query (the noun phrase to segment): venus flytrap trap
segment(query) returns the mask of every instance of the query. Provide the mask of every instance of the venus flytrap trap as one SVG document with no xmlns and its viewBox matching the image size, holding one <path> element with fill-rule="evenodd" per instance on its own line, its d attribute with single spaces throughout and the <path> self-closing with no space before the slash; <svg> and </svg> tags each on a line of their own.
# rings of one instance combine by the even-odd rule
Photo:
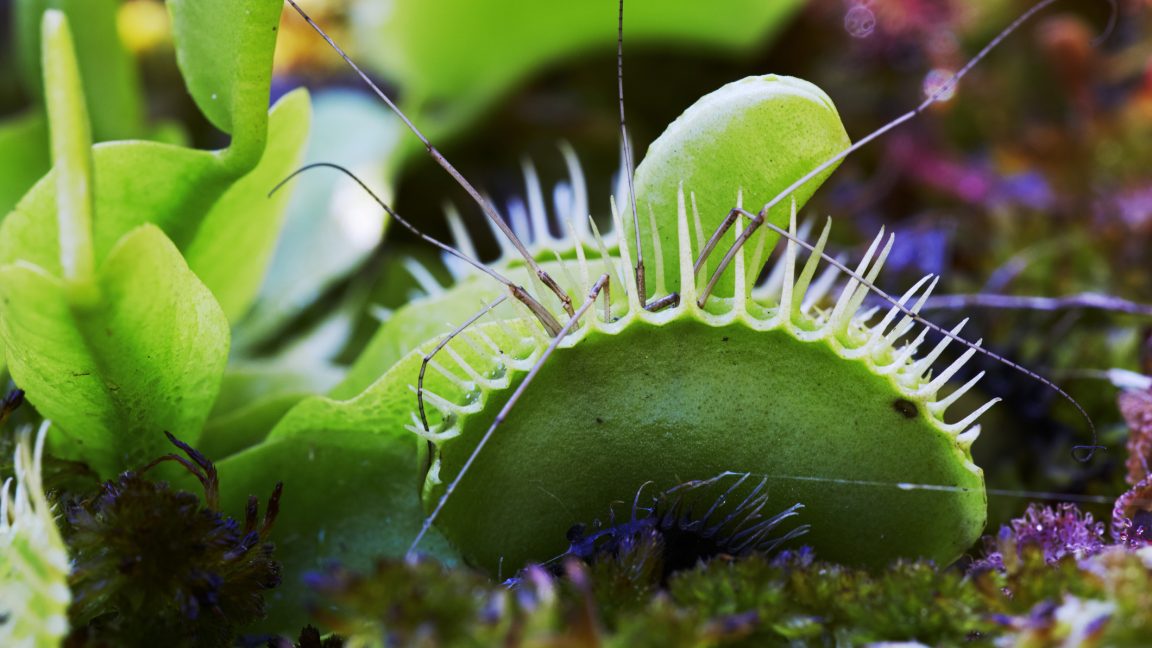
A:
<svg viewBox="0 0 1152 648">
<path fill-rule="evenodd" d="M 813 526 L 805 538 L 824 558 L 879 566 L 898 556 L 924 556 L 947 564 L 972 543 L 984 525 L 986 505 L 982 473 L 971 461 L 970 448 L 979 431 L 974 421 L 992 402 L 960 416 L 945 413 L 980 377 L 950 391 L 944 385 L 974 353 L 989 353 L 916 314 L 935 282 L 927 276 L 897 299 L 873 285 L 892 243 L 880 235 L 854 271 L 823 253 L 828 228 L 814 246 L 797 236 L 795 209 L 844 155 L 922 112 L 1022 21 L 1050 3 L 1044 1 L 1028 12 L 918 107 L 849 148 L 830 99 L 807 82 L 769 76 L 734 83 L 699 101 L 652 148 L 637 172 L 637 207 L 614 218 L 619 249 L 611 254 L 596 238 L 574 241 L 575 259 L 541 263 L 410 121 L 406 123 L 433 156 L 475 199 L 523 257 L 522 266 L 483 267 L 468 253 L 431 241 L 504 285 L 479 296 L 490 303 L 465 325 L 425 343 L 356 395 L 338 389 L 341 400 L 313 399 L 289 414 L 269 439 L 318 434 L 327 427 L 389 435 L 402 425 L 431 446 L 423 498 L 430 513 L 410 550 L 417 551 L 424 534 L 439 530 L 470 561 L 506 574 L 528 560 L 548 560 L 564 552 L 563 528 L 601 518 L 607 502 L 627 501 L 648 481 L 662 488 L 732 470 L 765 477 L 775 510 L 805 505 L 798 519 Z M 823 261 L 847 277 L 838 298 L 826 308 L 822 301 L 832 282 L 815 276 Z M 467 281 L 437 297 L 440 304 L 472 301 L 478 290 Z M 938 371 L 931 367 L 951 341 L 968 347 L 958 361 Z M 778 235 L 785 240 L 767 284 L 754 285 Z M 709 273 L 709 255 L 731 230 L 732 247 Z M 511 293 L 500 309 L 523 305 L 519 316 L 507 317 L 492 308 L 499 292 Z M 869 292 L 889 302 L 883 312 L 860 309 Z M 929 331 L 944 338 L 923 356 L 918 353 Z M 756 213 L 740 209 L 743 192 L 765 207 Z M 987 354 L 1056 389 L 1050 382 L 998 356 Z M 412 303 L 410 320 L 420 325 L 419 302 Z M 780 165 L 762 164 L 756 158 L 789 160 Z M 712 156 L 732 164 L 709 168 Z M 642 288 L 645 266 L 655 279 Z M 812 252 L 800 269 L 801 248 Z"/>
<path fill-rule="evenodd" d="M 400 309 L 376 338 L 389 355 L 362 359 L 330 397 L 305 398 L 277 423 L 278 409 L 236 437 L 209 439 L 226 456 L 216 464 L 228 488 L 218 508 L 208 492 L 210 519 L 233 531 L 220 511 L 237 513 L 281 479 L 288 483 L 275 538 L 287 585 L 270 597 L 270 628 L 298 630 L 307 596 L 301 573 L 324 568 L 332 555 L 353 570 L 380 558 L 425 553 L 511 575 L 526 562 L 565 558 L 595 559 L 605 545 L 651 569 L 656 546 L 681 531 L 700 544 L 676 566 L 722 554 L 762 553 L 801 542 L 814 546 L 820 559 L 874 566 L 908 555 L 950 562 L 976 538 L 987 514 L 983 479 L 969 452 L 985 405 L 958 414 L 950 409 L 980 378 L 955 389 L 946 385 L 979 347 L 917 315 L 936 280 L 927 276 L 893 298 L 874 286 L 893 241 L 882 233 L 851 268 L 825 254 L 829 227 L 810 245 L 796 213 L 851 146 L 828 95 L 806 81 L 770 75 L 734 82 L 701 99 L 654 144 L 632 179 L 630 149 L 610 228 L 590 219 L 579 166 L 569 152 L 571 198 L 556 217 L 570 238 L 551 235 L 538 182 L 528 169 L 527 229 L 498 213 L 397 109 L 424 147 L 479 201 L 506 254 L 499 262 L 482 264 L 465 234 L 452 246 L 436 242 L 380 201 L 389 216 L 450 255 L 459 283 Z M 271 251 L 286 194 L 264 197 L 297 163 L 308 118 L 307 95 L 293 92 L 267 112 L 267 68 L 279 2 L 171 1 L 180 58 L 193 97 L 212 123 L 234 137 L 227 150 L 212 152 L 136 142 L 91 146 L 75 60 L 60 18 L 47 20 L 44 44 L 49 91 L 62 98 L 51 113 L 56 168 L 0 227 L 0 295 L 7 301 L 0 326 L 15 376 L 39 410 L 59 419 L 54 455 L 86 461 L 105 477 L 161 454 L 163 429 L 199 443 L 225 371 L 231 326 L 242 327 Z M 117 519 L 113 505 L 142 490 L 167 498 L 172 492 L 129 477 L 108 484 L 112 498 L 77 512 L 92 573 L 117 566 L 102 556 L 103 537 L 148 521 L 138 508 Z M 262 587 L 275 579 L 253 508 L 245 534 L 225 536 L 253 560 L 225 571 Z M 261 616 L 262 602 L 244 593 L 232 626 L 201 627 L 205 637 Z M 158 603 L 209 606 L 219 592 L 210 588 L 154 597 Z M 939 363 L 949 343 L 968 347 L 956 362 Z M 209 462 L 181 444 L 201 470 L 188 479 L 206 480 Z M 202 512 L 196 503 L 173 495 L 174 510 Z M 863 307 L 870 293 L 890 302 L 877 309 Z M 924 349 L 928 332 L 944 334 L 940 343 Z M 133 599 L 133 584 L 118 581 L 121 595 Z M 935 96 L 879 133 L 918 114 Z M 86 586 L 99 593 L 106 579 L 88 579 Z M 644 493 L 657 493 L 644 517 Z M 220 403 L 243 401 L 239 388 Z"/>
</svg>

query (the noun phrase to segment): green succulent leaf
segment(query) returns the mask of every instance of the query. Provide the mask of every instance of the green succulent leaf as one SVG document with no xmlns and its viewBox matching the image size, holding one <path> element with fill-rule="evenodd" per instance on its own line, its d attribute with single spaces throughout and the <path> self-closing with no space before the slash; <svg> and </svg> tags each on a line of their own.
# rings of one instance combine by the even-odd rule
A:
<svg viewBox="0 0 1152 648">
<path fill-rule="evenodd" d="M 592 11 L 588 2 L 542 3 L 531 0 L 491 1 L 451 0 L 438 2 L 402 1 L 388 4 L 385 11 L 376 3 L 357 3 L 353 26 L 357 50 L 387 77 L 404 87 L 407 103 L 437 121 L 421 121 L 432 128 L 449 128 L 471 117 L 531 72 L 572 53 L 616 43 L 615 3 L 601 3 Z M 762 1 L 742 0 L 726 3 L 723 9 L 693 0 L 633 0 L 626 4 L 625 23 L 630 44 L 654 41 L 682 41 L 731 52 L 747 49 L 784 25 L 802 4 L 799 0 Z"/>
<path fill-rule="evenodd" d="M 336 379 L 330 372 L 318 371 L 310 366 L 302 370 L 278 357 L 275 361 L 251 361 L 231 363 L 224 376 L 219 397 L 213 408 L 198 447 L 205 455 L 221 459 L 260 443 L 291 408 L 307 397 L 326 391 Z"/>
<path fill-rule="evenodd" d="M 290 99 L 276 116 L 277 145 L 266 159 L 266 167 L 230 193 L 223 205 L 216 202 L 260 161 L 268 130 L 267 101 L 273 40 L 254 38 L 253 43 L 262 43 L 262 53 L 251 43 L 238 59 L 264 68 L 261 74 L 244 73 L 229 81 L 243 128 L 235 129 L 233 147 L 222 152 L 203 151 L 155 142 L 136 141 L 103 143 L 93 149 L 95 215 L 92 234 L 93 257 L 97 265 L 127 232 L 146 223 L 156 224 L 181 251 L 195 247 L 198 270 L 213 262 L 224 266 L 245 280 L 222 285 L 217 275 L 209 277 L 232 314 L 245 309 L 254 283 L 258 282 L 268 255 L 232 245 L 230 259 L 224 262 L 220 248 L 239 232 L 257 248 L 268 248 L 279 224 L 281 201 L 266 201 L 267 182 L 295 160 L 290 151 L 297 150 L 308 115 L 303 99 Z M 59 226 L 56 215 L 57 170 L 48 174 L 26 195 L 0 227 L 0 265 L 24 260 L 53 274 L 61 274 Z M 244 23 L 244 33 L 273 33 L 278 14 L 268 11 L 271 2 L 261 11 L 252 3 L 214 16 L 218 21 Z M 176 22 L 177 41 L 204 39 L 215 29 L 208 16 L 197 9 Z M 214 65 L 194 48 L 182 57 L 186 70 L 204 70 Z M 251 149 L 237 156 L 227 153 L 237 147 Z"/>
<path fill-rule="evenodd" d="M 418 442 L 403 430 L 373 434 L 356 425 L 344 425 L 339 419 L 339 408 L 315 410 L 308 408 L 289 416 L 266 442 L 217 463 L 224 494 L 222 510 L 238 515 L 244 511 L 248 494 L 268 493 L 277 481 L 285 482 L 280 511 L 271 535 L 285 572 L 281 586 L 269 597 L 269 615 L 263 625 L 266 629 L 286 632 L 299 626 L 299 612 L 312 597 L 302 579 L 305 573 L 318 570 L 334 561 L 353 569 L 365 569 L 381 556 L 401 557 L 424 520 L 419 498 Z M 438 535 L 423 542 L 421 550 L 451 561 L 452 553 Z"/>
<path fill-rule="evenodd" d="M 284 191 L 268 197 L 268 191 L 299 166 L 308 138 L 311 110 L 308 91 L 300 89 L 285 96 L 272 108 L 269 118 L 269 143 L 257 167 L 230 187 L 224 195 L 210 210 L 185 253 L 189 265 L 216 296 L 231 322 L 236 322 L 248 309 L 255 298 L 272 257 L 286 214 L 285 208 L 292 193 Z"/>
<path fill-rule="evenodd" d="M 25 262 L 0 268 L 0 294 L 6 310 L 0 331 L 7 347 L 11 373 L 40 412 L 57 423 L 60 429 L 53 439 L 56 455 L 85 461 L 104 477 L 138 466 L 168 451 L 164 430 L 195 444 L 216 395 L 227 356 L 229 335 L 227 321 L 210 293 L 189 269 L 171 241 L 155 226 L 145 225 L 126 235 L 103 263 L 97 275 L 98 303 L 76 307 L 70 301 L 66 284 L 46 271 Z"/>
<path fill-rule="evenodd" d="M 176 39 L 177 58 L 190 93 L 200 109 L 214 126 L 234 137 L 228 152 L 236 166 L 251 167 L 259 160 L 266 141 L 266 114 L 273 54 L 282 4 L 281 0 L 173 0 L 168 3 Z"/>
<path fill-rule="evenodd" d="M 681 277 L 676 236 L 677 195 L 681 188 L 691 197 L 692 208 L 697 212 L 704 237 L 714 231 L 736 205 L 742 191 L 744 208 L 754 213 L 803 175 L 851 145 L 832 100 L 816 85 L 793 77 L 766 75 L 734 81 L 704 96 L 679 116 L 651 146 L 635 172 L 635 187 L 642 232 L 650 209 L 656 218 L 666 285 L 675 285 Z M 833 170 L 834 166 L 793 193 L 798 206 L 802 206 Z M 786 200 L 773 208 L 768 220 L 780 227 L 787 223 L 791 200 Z M 718 296 L 732 296 L 734 269 L 729 269 L 715 291 Z M 766 243 L 770 247 L 777 237 L 763 229 L 746 247 L 751 251 Z M 746 285 L 751 287 L 761 267 L 755 261 L 749 267 Z M 643 237 L 645 260 L 656 258 L 651 239 Z M 718 260 L 734 239 L 729 233 L 713 258 Z M 632 232 L 630 211 L 626 230 Z M 655 283 L 649 280 L 650 295 Z"/>
<path fill-rule="evenodd" d="M 93 148 L 95 211 L 98 215 L 93 224 L 94 257 L 98 263 L 127 231 L 147 222 L 159 226 L 178 247 L 186 247 L 194 237 L 198 222 L 235 179 L 235 174 L 225 167 L 216 153 L 151 142 L 108 142 Z M 57 172 L 51 172 L 32 188 L 0 226 L 0 265 L 25 260 L 56 274 L 61 273 L 55 194 Z"/>
</svg>

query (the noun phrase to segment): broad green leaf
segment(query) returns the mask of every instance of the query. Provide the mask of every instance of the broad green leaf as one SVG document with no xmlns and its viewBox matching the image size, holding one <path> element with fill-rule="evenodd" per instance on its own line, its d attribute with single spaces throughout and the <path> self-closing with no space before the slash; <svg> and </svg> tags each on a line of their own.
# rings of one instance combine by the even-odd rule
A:
<svg viewBox="0 0 1152 648">
<path fill-rule="evenodd" d="M 158 225 L 181 250 L 189 247 L 204 217 L 236 178 L 250 171 L 260 159 L 267 134 L 267 104 L 274 37 L 280 4 L 271 0 L 239 3 L 194 3 L 194 9 L 187 9 L 184 2 L 169 3 L 174 15 L 177 44 L 186 73 L 196 74 L 200 97 L 218 82 L 220 92 L 232 97 L 226 112 L 238 111 L 233 146 L 220 152 L 202 151 L 152 142 L 114 142 L 97 145 L 93 151 L 95 174 L 95 217 L 93 237 L 97 264 L 126 232 L 146 222 Z M 59 246 L 55 199 L 55 173 L 49 173 L 27 194 L 0 227 L 0 266 L 23 259 L 52 273 L 59 274 Z M 228 59 L 233 75 L 210 71 L 222 53 L 211 53 L 202 45 L 183 47 L 179 43 L 193 40 L 219 44 L 213 37 L 217 30 L 237 37 L 252 36 Z M 238 146 L 245 149 L 238 154 L 228 153 Z"/>
<path fill-rule="evenodd" d="M 314 420 L 310 426 L 298 418 L 293 435 L 269 440 L 258 446 L 217 463 L 220 478 L 223 511 L 242 518 L 249 494 L 265 499 L 277 481 L 284 481 L 283 497 L 271 537 L 276 547 L 275 556 L 284 568 L 282 584 L 267 595 L 269 617 L 260 625 L 263 630 L 287 633 L 299 631 L 300 615 L 312 598 L 302 579 L 308 571 L 317 571 L 334 561 L 353 570 L 369 568 L 378 557 L 401 557 L 418 531 L 424 515 L 419 499 L 418 438 L 413 435 L 373 434 L 327 425 L 327 420 Z M 422 545 L 422 551 L 452 563 L 454 555 L 439 535 L 433 532 Z"/>
<path fill-rule="evenodd" d="M 798 78 L 770 74 L 733 81 L 700 98 L 667 127 L 651 145 L 635 172 L 636 199 L 641 214 L 651 210 L 663 258 L 665 285 L 676 286 L 682 272 L 677 236 L 678 200 L 689 195 L 692 211 L 705 232 L 715 232 L 742 196 L 743 207 L 755 213 L 808 172 L 852 145 L 832 99 L 816 85 Z M 767 214 L 767 221 L 777 226 L 786 226 L 792 209 L 802 207 L 835 168 L 836 164 L 800 187 Z M 730 268 L 716 284 L 713 293 L 719 297 L 731 297 L 735 289 L 735 267 Z M 776 235 L 764 229 L 748 247 L 775 244 Z M 643 258 L 657 259 L 656 244 L 645 239 Z M 747 268 L 746 287 L 753 286 L 760 268 Z M 707 278 L 719 262 L 719 253 L 711 268 L 700 275 Z M 629 216 L 625 228 L 634 228 Z"/>
<path fill-rule="evenodd" d="M 48 148 L 48 134 L 45 116 L 38 110 L 31 110 L 0 122 L 0 169 L 4 169 L 0 176 L 0 219 L 8 214 L 32 185 L 50 169 L 51 163 Z"/>
<path fill-rule="evenodd" d="M 233 138 L 228 154 L 236 166 L 250 168 L 260 159 L 266 140 L 266 121 L 273 53 L 283 0 L 169 0 L 168 7 L 172 17 L 178 62 L 190 94 L 200 109 L 212 124 Z"/>
<path fill-rule="evenodd" d="M 402 557 L 418 532 L 425 515 L 420 499 L 425 441 L 404 429 L 415 401 L 407 386 L 406 377 L 416 375 L 421 355 L 414 353 L 404 359 L 384 378 L 356 398 L 342 402 L 314 395 L 292 409 L 262 444 L 218 462 L 224 511 L 241 515 L 248 496 L 269 493 L 277 481 L 284 481 L 284 495 L 272 538 L 276 545 L 276 557 L 284 564 L 284 583 L 270 596 L 270 614 L 266 629 L 286 631 L 298 622 L 299 613 L 309 596 L 300 578 L 334 560 L 353 569 L 367 568 L 378 557 Z M 420 546 L 420 551 L 452 563 L 456 555 L 434 530 Z"/>
<path fill-rule="evenodd" d="M 267 192 L 299 166 L 308 137 L 311 110 L 307 90 L 301 89 L 287 95 L 274 106 L 269 116 L 269 143 L 258 166 L 231 187 L 212 208 L 184 253 L 189 265 L 212 291 L 232 323 L 236 322 L 247 310 L 256 295 L 272 257 L 285 215 L 285 208 L 292 192 L 285 190 L 269 197 Z M 306 268 L 311 265 L 297 258 L 297 264 Z"/>
<path fill-rule="evenodd" d="M 34 96 L 43 97 L 44 91 L 41 72 L 39 24 L 45 10 L 56 9 L 66 14 L 75 32 L 75 44 L 90 115 L 94 140 L 101 141 L 138 138 L 144 136 L 143 102 L 138 75 L 134 62 L 121 43 L 117 29 L 117 14 L 120 4 L 119 0 L 18 0 L 15 6 L 18 63 L 27 87 Z"/>
<path fill-rule="evenodd" d="M 219 397 L 206 424 L 198 449 L 210 457 L 221 459 L 253 446 L 262 441 L 289 410 L 305 398 L 327 391 L 341 375 L 306 363 L 300 366 L 292 363 L 290 358 L 278 358 L 274 361 L 232 362 L 224 375 Z"/>
<path fill-rule="evenodd" d="M 151 223 L 161 228 L 178 247 L 189 246 L 200 220 L 234 180 L 235 174 L 224 166 L 216 153 L 151 142 L 138 141 L 99 144 L 93 148 L 95 183 L 95 218 L 93 236 L 97 264 L 127 231 L 145 223 Z M 0 226 L 0 265 L 26 260 L 54 274 L 61 273 L 55 196 L 56 172 L 49 172 L 22 200 Z"/>
<path fill-rule="evenodd" d="M 532 71 L 578 51 L 615 45 L 617 32 L 617 3 L 565 2 L 540 2 L 536 0 L 397 0 L 389 3 L 361 2 L 353 4 L 354 17 L 351 21 L 357 51 L 376 69 L 403 88 L 406 104 L 429 117 L 437 117 L 441 123 L 419 122 L 429 127 L 452 127 L 469 118 Z M 737 51 L 748 48 L 782 26 L 802 4 L 802 0 L 731 0 L 721 5 L 693 0 L 630 0 L 625 6 L 625 34 L 630 45 L 653 41 L 693 43 L 720 50 Z"/>
<path fill-rule="evenodd" d="M 198 448 L 207 456 L 219 458 L 229 457 L 261 443 L 280 420 L 295 406 L 304 399 L 315 394 L 315 390 L 261 393 L 252 403 L 222 415 L 211 417 L 206 423 Z M 226 381 L 221 388 L 222 395 L 228 392 L 230 386 Z"/>
<path fill-rule="evenodd" d="M 255 305 L 236 332 L 235 347 L 239 350 L 279 334 L 283 327 L 333 284 L 358 268 L 377 246 L 388 225 L 384 211 L 350 179 L 332 169 L 316 169 L 291 181 L 292 197 L 282 235 Z M 324 92 L 315 98 L 313 125 L 304 162 L 338 162 L 357 174 L 385 200 L 390 200 L 399 142 L 403 140 L 402 124 L 372 97 L 347 91 Z"/>
<path fill-rule="evenodd" d="M 229 331 L 226 319 L 210 293 L 185 264 L 176 247 L 155 227 L 147 224 L 127 234 L 111 252 L 96 274 L 100 300 L 89 308 L 71 306 L 65 283 L 50 273 L 26 262 L 0 267 L 0 296 L 6 308 L 0 326 L 13 378 L 40 412 L 59 426 L 52 443 L 58 456 L 85 461 L 105 478 L 168 452 L 165 430 L 194 445 L 217 393 L 227 356 Z"/>
</svg>

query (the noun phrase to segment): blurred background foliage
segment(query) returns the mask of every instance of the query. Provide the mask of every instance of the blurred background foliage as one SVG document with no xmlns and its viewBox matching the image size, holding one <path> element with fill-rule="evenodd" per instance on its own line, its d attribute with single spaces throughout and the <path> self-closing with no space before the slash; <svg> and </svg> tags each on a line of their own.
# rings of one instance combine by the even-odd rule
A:
<svg viewBox="0 0 1152 648">
<path fill-rule="evenodd" d="M 1109 30 L 1110 3 L 1069 0 L 1051 7 L 1006 41 L 960 85 L 957 95 L 847 160 L 805 210 L 811 217 L 834 216 L 834 247 L 856 256 L 882 224 L 898 236 L 882 287 L 897 291 L 927 272 L 943 274 L 939 295 L 1073 296 L 1088 293 L 1152 305 L 1152 51 L 1148 0 L 1116 0 L 1116 22 Z M 548 186 L 568 177 L 556 143 L 570 142 L 583 162 L 594 216 L 603 220 L 619 163 L 615 52 L 616 4 L 580 2 L 539 10 L 540 3 L 412 2 L 314 0 L 302 4 L 407 110 L 458 168 L 502 205 L 524 193 L 521 160 L 531 158 Z M 656 2 L 629 1 L 625 17 L 625 98 L 636 159 L 669 122 L 701 95 L 736 78 L 770 72 L 804 77 L 832 96 L 851 136 L 859 138 L 920 102 L 924 88 L 958 67 L 1033 2 L 989 0 L 818 0 L 774 3 L 734 1 L 722 11 L 685 1 L 680 15 Z M 338 178 L 315 176 L 298 180 L 280 246 L 256 304 L 234 331 L 234 355 L 246 360 L 226 375 L 224 393 L 265 390 L 269 403 L 222 399 L 208 425 L 227 430 L 246 414 L 272 422 L 305 393 L 325 391 L 367 342 L 378 323 L 377 313 L 405 302 L 417 286 L 398 261 L 404 254 L 431 256 L 403 232 L 391 231 L 370 200 Z M 1090 443 L 1085 424 L 1054 392 L 1023 375 L 987 360 L 983 395 L 1003 395 L 974 450 L 993 490 L 991 526 L 1024 508 L 1030 491 L 1110 495 L 1121 492 L 1124 428 L 1115 406 L 1116 391 L 1100 373 L 1115 367 L 1152 373 L 1149 311 L 992 309 L 940 301 L 930 315 L 944 327 L 970 316 L 969 336 L 983 338 L 987 347 L 1056 380 L 1086 407 L 1110 450 L 1083 464 L 1072 459 L 1071 446 Z M 448 236 L 441 206 L 459 204 L 492 257 L 497 248 L 464 195 L 296 14 L 286 10 L 281 25 L 273 99 L 302 84 L 314 91 L 316 119 L 307 159 L 341 162 L 359 173 L 407 216 L 437 235 Z M 80 58 L 114 80 L 90 90 L 96 140 L 137 136 L 221 148 L 227 140 L 202 117 L 186 93 L 175 63 L 167 11 L 158 0 L 125 0 L 113 25 L 91 25 L 92 34 L 119 34 L 124 56 Z M 0 0 L 0 213 L 6 212 L 48 166 L 44 126 L 15 3 Z"/>
</svg>

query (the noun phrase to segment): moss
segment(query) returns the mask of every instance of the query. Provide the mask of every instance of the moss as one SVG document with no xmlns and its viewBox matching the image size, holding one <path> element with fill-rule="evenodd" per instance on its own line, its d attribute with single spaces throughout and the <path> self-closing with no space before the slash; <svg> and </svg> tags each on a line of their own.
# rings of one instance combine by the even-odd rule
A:
<svg viewBox="0 0 1152 648">
<path fill-rule="evenodd" d="M 251 497 L 244 524 L 221 514 L 216 506 L 218 487 L 214 466 L 196 451 L 170 437 L 189 459 L 173 454 L 152 463 L 171 460 L 183 464 L 204 483 L 207 505 L 192 493 L 172 489 L 167 483 L 148 479 L 143 475 L 152 465 L 139 472 L 129 472 L 103 484 L 95 495 L 68 503 L 64 533 L 74 565 L 68 581 L 74 596 L 69 615 L 73 628 L 68 645 L 124 645 L 229 646 L 242 627 L 264 616 L 264 595 L 280 583 L 280 569 L 267 538 L 278 507 L 279 489 L 271 495 L 263 521 L 259 520 L 256 499 Z"/>
</svg>

